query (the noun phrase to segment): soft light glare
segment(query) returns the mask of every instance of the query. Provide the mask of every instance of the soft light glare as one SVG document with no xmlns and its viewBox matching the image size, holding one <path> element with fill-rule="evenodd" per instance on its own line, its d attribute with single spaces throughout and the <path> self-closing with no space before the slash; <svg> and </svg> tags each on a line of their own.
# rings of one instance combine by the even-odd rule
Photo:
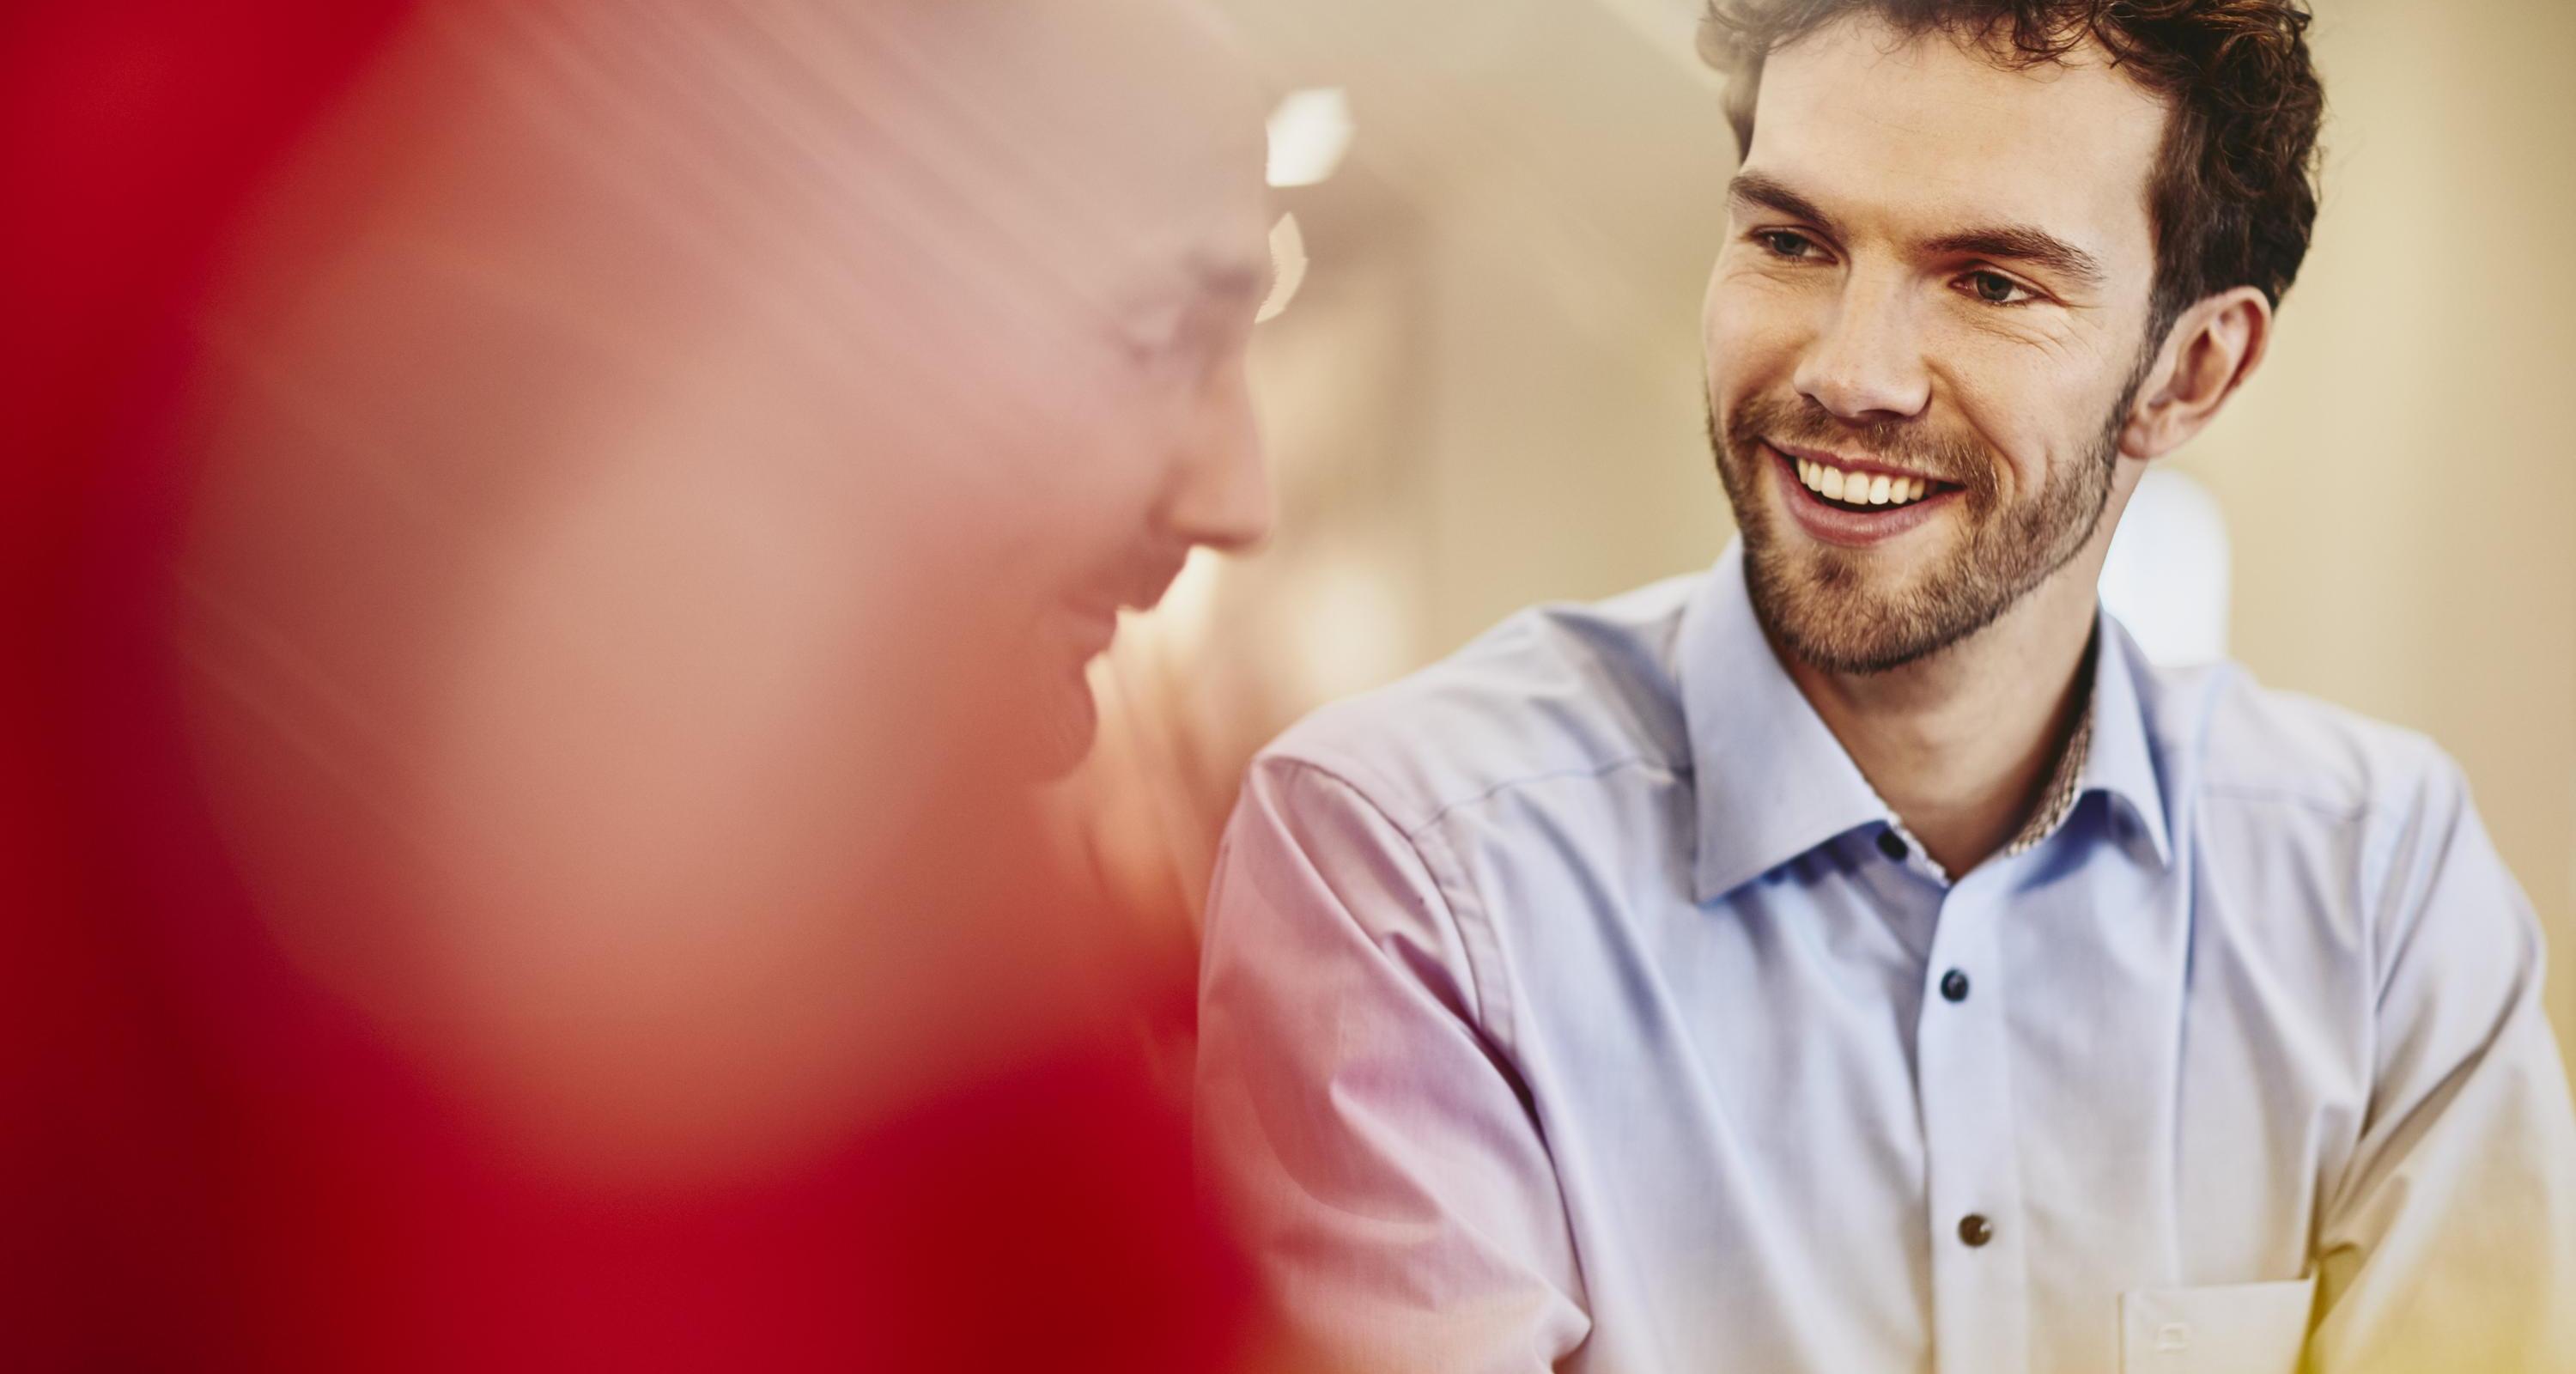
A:
<svg viewBox="0 0 2576 1374">
<path fill-rule="evenodd" d="M 1269 245 L 1273 266 L 1272 286 L 1256 316 L 1256 323 L 1264 323 L 1280 315 L 1294 299 L 1306 276 L 1308 265 L 1301 229 L 1293 213 L 1282 215 L 1271 231 Z"/>
<path fill-rule="evenodd" d="M 1373 560 L 1356 553 L 1339 553 L 1318 560 L 1303 571 L 1297 604 L 1287 609 L 1278 642 L 1286 657 L 1272 663 L 1272 671 L 1302 694 L 1296 700 L 1326 701 L 1376 687 L 1401 674 L 1412 660 L 1413 629 L 1395 593 L 1398 584 Z"/>
<path fill-rule="evenodd" d="M 1298 187 L 1318 184 L 1329 178 L 1339 165 L 1350 144 L 1355 129 L 1345 91 L 1338 88 L 1314 88 L 1295 92 L 1284 98 L 1268 119 L 1268 183 L 1274 187 Z"/>
<path fill-rule="evenodd" d="M 1146 636 L 1175 655 L 1184 658 L 1201 652 L 1210 642 L 1226 562 L 1205 545 L 1190 549 L 1184 567 L 1154 611 L 1132 617 L 1121 631 Z"/>
</svg>

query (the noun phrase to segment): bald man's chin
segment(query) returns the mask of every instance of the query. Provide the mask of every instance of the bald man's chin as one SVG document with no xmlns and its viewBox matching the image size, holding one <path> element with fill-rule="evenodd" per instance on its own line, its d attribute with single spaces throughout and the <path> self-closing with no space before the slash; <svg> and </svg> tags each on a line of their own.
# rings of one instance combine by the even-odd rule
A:
<svg viewBox="0 0 2576 1374">
<path fill-rule="evenodd" d="M 1093 747 L 1099 731 L 1099 709 L 1083 664 L 1031 664 L 1010 683 L 1012 690 L 990 694 L 976 713 L 984 719 L 958 721 L 970 752 L 977 783 L 986 788 L 1036 785 L 1060 779 L 1080 766 Z"/>
<path fill-rule="evenodd" d="M 1033 781 L 1051 781 L 1070 773 L 1086 759 L 1096 740 L 1099 728 L 1098 706 L 1088 682 L 1078 669 L 1068 680 L 1057 683 L 1042 713 L 1040 736 L 1027 754 L 1027 776 Z"/>
</svg>

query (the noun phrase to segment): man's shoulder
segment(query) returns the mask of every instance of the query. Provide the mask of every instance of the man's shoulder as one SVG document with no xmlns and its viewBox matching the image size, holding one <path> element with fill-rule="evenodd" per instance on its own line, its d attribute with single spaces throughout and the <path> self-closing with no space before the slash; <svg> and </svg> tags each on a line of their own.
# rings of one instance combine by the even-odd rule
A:
<svg viewBox="0 0 2576 1374">
<path fill-rule="evenodd" d="M 2160 753 L 2190 774 L 2198 794 L 2209 802 L 2285 807 L 2359 823 L 2394 812 L 2418 812 L 2428 804 L 2459 801 L 2464 790 L 2458 767 L 2430 737 L 2308 694 L 2266 687 L 2240 666 L 2231 663 L 2181 670 L 2151 670 Z"/>
<path fill-rule="evenodd" d="M 1443 660 L 1382 688 L 1322 707 L 1291 727 L 1256 758 L 1255 768 L 1312 767 L 1355 787 L 1402 829 L 1419 829 L 1455 807 L 1537 780 L 1603 774 L 1634 766 L 1669 773 L 1687 768 L 1688 744 L 1675 670 L 1675 643 L 1686 608 L 1706 573 L 1670 578 L 1597 603 L 1547 603 L 1515 613 Z"/>
</svg>

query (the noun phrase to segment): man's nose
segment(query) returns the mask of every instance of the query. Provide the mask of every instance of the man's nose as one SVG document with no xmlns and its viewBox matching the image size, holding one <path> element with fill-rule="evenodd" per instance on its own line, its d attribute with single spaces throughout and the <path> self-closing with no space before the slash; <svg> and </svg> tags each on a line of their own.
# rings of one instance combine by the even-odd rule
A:
<svg viewBox="0 0 2576 1374">
<path fill-rule="evenodd" d="M 1267 535 L 1274 519 L 1274 505 L 1259 429 L 1243 369 L 1237 364 L 1202 390 L 1184 416 L 1162 514 L 1169 529 L 1186 543 L 1237 552 L 1259 544 Z"/>
<path fill-rule="evenodd" d="M 1894 282 L 1871 282 L 1855 277 L 1842 293 L 1828 322 L 1806 351 L 1792 381 L 1798 391 L 1839 418 L 1857 423 L 1917 416 L 1928 405 L 1930 385 L 1910 295 Z"/>
</svg>

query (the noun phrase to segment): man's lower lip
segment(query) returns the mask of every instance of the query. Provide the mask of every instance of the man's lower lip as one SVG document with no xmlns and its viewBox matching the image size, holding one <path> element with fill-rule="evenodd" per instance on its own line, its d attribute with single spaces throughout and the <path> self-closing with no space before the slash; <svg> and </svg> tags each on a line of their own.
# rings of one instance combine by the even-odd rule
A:
<svg viewBox="0 0 2576 1374">
<path fill-rule="evenodd" d="M 1771 458 L 1792 515 L 1807 533 L 1821 541 L 1847 547 L 1869 547 L 1916 529 L 1959 494 L 1955 488 L 1935 493 L 1908 504 L 1866 514 L 1843 510 L 1828 504 L 1807 489 L 1798 476 L 1794 460 L 1766 443 L 1762 448 Z"/>
</svg>

